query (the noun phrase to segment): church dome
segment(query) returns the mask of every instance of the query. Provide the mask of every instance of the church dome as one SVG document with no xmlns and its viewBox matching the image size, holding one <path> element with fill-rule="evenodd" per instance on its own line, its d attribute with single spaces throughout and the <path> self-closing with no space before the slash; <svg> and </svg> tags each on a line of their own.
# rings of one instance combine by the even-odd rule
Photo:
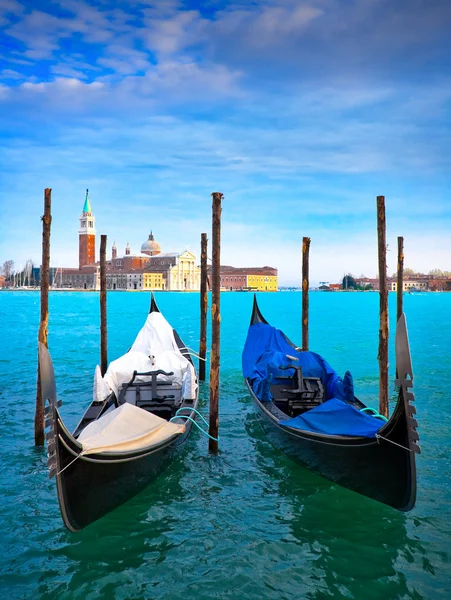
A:
<svg viewBox="0 0 451 600">
<path fill-rule="evenodd" d="M 148 240 L 142 244 L 141 249 L 141 253 L 151 256 L 161 253 L 161 249 L 160 245 L 156 240 L 155 242 L 154 237 L 152 232 L 151 230 Z"/>
</svg>

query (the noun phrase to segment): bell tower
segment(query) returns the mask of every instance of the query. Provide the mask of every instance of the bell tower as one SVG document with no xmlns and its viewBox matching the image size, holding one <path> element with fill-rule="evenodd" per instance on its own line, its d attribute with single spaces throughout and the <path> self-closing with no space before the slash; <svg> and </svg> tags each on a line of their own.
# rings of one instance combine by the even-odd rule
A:
<svg viewBox="0 0 451 600">
<path fill-rule="evenodd" d="M 89 197 L 88 188 L 87 190 L 82 214 L 80 217 L 79 242 L 79 268 L 85 265 L 95 264 L 95 218 L 92 213 Z"/>
</svg>

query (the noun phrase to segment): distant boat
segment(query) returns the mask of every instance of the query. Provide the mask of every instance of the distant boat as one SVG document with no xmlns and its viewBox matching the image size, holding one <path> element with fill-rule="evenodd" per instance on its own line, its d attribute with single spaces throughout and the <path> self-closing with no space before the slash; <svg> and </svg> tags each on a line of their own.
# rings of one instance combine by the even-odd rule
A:
<svg viewBox="0 0 451 600">
<path fill-rule="evenodd" d="M 40 369 L 43 398 L 50 403 L 45 409 L 47 424 L 50 428 L 47 434 L 50 477 L 56 477 L 57 491 L 63 522 L 70 531 L 79 531 L 125 502 L 140 491 L 159 475 L 182 449 L 191 431 L 198 400 L 197 375 L 190 355 L 180 338 L 161 314 L 152 295 L 150 312 L 144 325 L 129 351 L 117 360 L 112 362 L 103 379 L 98 366 L 96 372 L 94 398 L 74 432 L 70 434 L 63 422 L 59 409 L 61 401 L 57 402 L 55 380 L 51 358 L 45 346 L 40 344 L 39 351 Z"/>
<path fill-rule="evenodd" d="M 412 510 L 416 497 L 416 473 L 415 454 L 419 452 L 417 422 L 413 417 L 416 409 L 410 404 L 414 398 L 411 390 L 413 378 L 405 316 L 399 319 L 396 332 L 396 356 L 400 390 L 396 408 L 388 421 L 355 397 L 351 374 L 347 373 L 342 380 L 320 355 L 299 349 L 279 330 L 269 325 L 262 315 L 254 296 L 253 312 L 242 357 L 244 377 L 261 422 L 271 442 L 290 457 L 330 480 L 359 493 L 403 511 Z"/>
</svg>

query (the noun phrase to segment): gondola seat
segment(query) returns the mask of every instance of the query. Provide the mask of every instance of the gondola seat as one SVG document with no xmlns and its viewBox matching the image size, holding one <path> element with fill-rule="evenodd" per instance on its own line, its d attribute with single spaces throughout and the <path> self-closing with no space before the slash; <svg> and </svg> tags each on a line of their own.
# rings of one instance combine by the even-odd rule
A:
<svg viewBox="0 0 451 600">
<path fill-rule="evenodd" d="M 320 378 L 314 377 L 303 377 L 302 367 L 293 364 L 279 367 L 280 371 L 290 370 L 294 370 L 293 376 L 275 376 L 273 380 L 278 382 L 270 385 L 270 392 L 273 399 L 278 408 L 286 414 L 293 416 L 299 415 L 324 402 L 325 398 L 325 394 L 324 387 Z"/>
<path fill-rule="evenodd" d="M 133 375 L 129 382 L 122 384 L 118 400 L 119 405 L 128 403 L 144 409 L 167 420 L 171 418 L 182 403 L 182 389 L 181 385 L 175 382 L 169 382 L 166 380 L 159 380 L 157 376 L 171 377 L 174 373 L 158 370 L 140 373 L 134 371 Z"/>
</svg>

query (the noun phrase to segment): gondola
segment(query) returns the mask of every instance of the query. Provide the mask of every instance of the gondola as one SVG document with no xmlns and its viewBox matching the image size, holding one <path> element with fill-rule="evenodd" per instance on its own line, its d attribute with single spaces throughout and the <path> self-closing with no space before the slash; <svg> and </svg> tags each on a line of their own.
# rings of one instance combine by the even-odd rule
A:
<svg viewBox="0 0 451 600">
<path fill-rule="evenodd" d="M 146 322 L 128 352 L 110 364 L 103 378 L 98 366 L 95 373 L 93 400 L 73 433 L 69 433 L 63 422 L 60 412 L 61 401 L 57 400 L 53 367 L 49 352 L 43 344 L 39 346 L 40 375 L 45 411 L 46 434 L 50 477 L 55 477 L 60 510 L 65 525 L 71 531 L 79 531 L 130 499 L 156 478 L 182 449 L 190 433 L 195 416 L 198 400 L 197 374 L 188 349 L 160 312 L 152 295 L 150 310 Z"/>
<path fill-rule="evenodd" d="M 391 417 L 387 420 L 355 397 L 352 376 L 348 371 L 342 379 L 319 354 L 297 348 L 282 332 L 269 324 L 262 316 L 255 296 L 252 316 L 242 356 L 243 374 L 260 420 L 271 442 L 291 458 L 335 483 L 402 511 L 409 511 L 414 507 L 416 498 L 416 472 L 415 455 L 420 452 L 413 400 L 413 377 L 405 314 L 398 320 L 396 331 L 396 363 L 398 378 L 395 383 L 399 388 L 399 396 Z"/>
</svg>

